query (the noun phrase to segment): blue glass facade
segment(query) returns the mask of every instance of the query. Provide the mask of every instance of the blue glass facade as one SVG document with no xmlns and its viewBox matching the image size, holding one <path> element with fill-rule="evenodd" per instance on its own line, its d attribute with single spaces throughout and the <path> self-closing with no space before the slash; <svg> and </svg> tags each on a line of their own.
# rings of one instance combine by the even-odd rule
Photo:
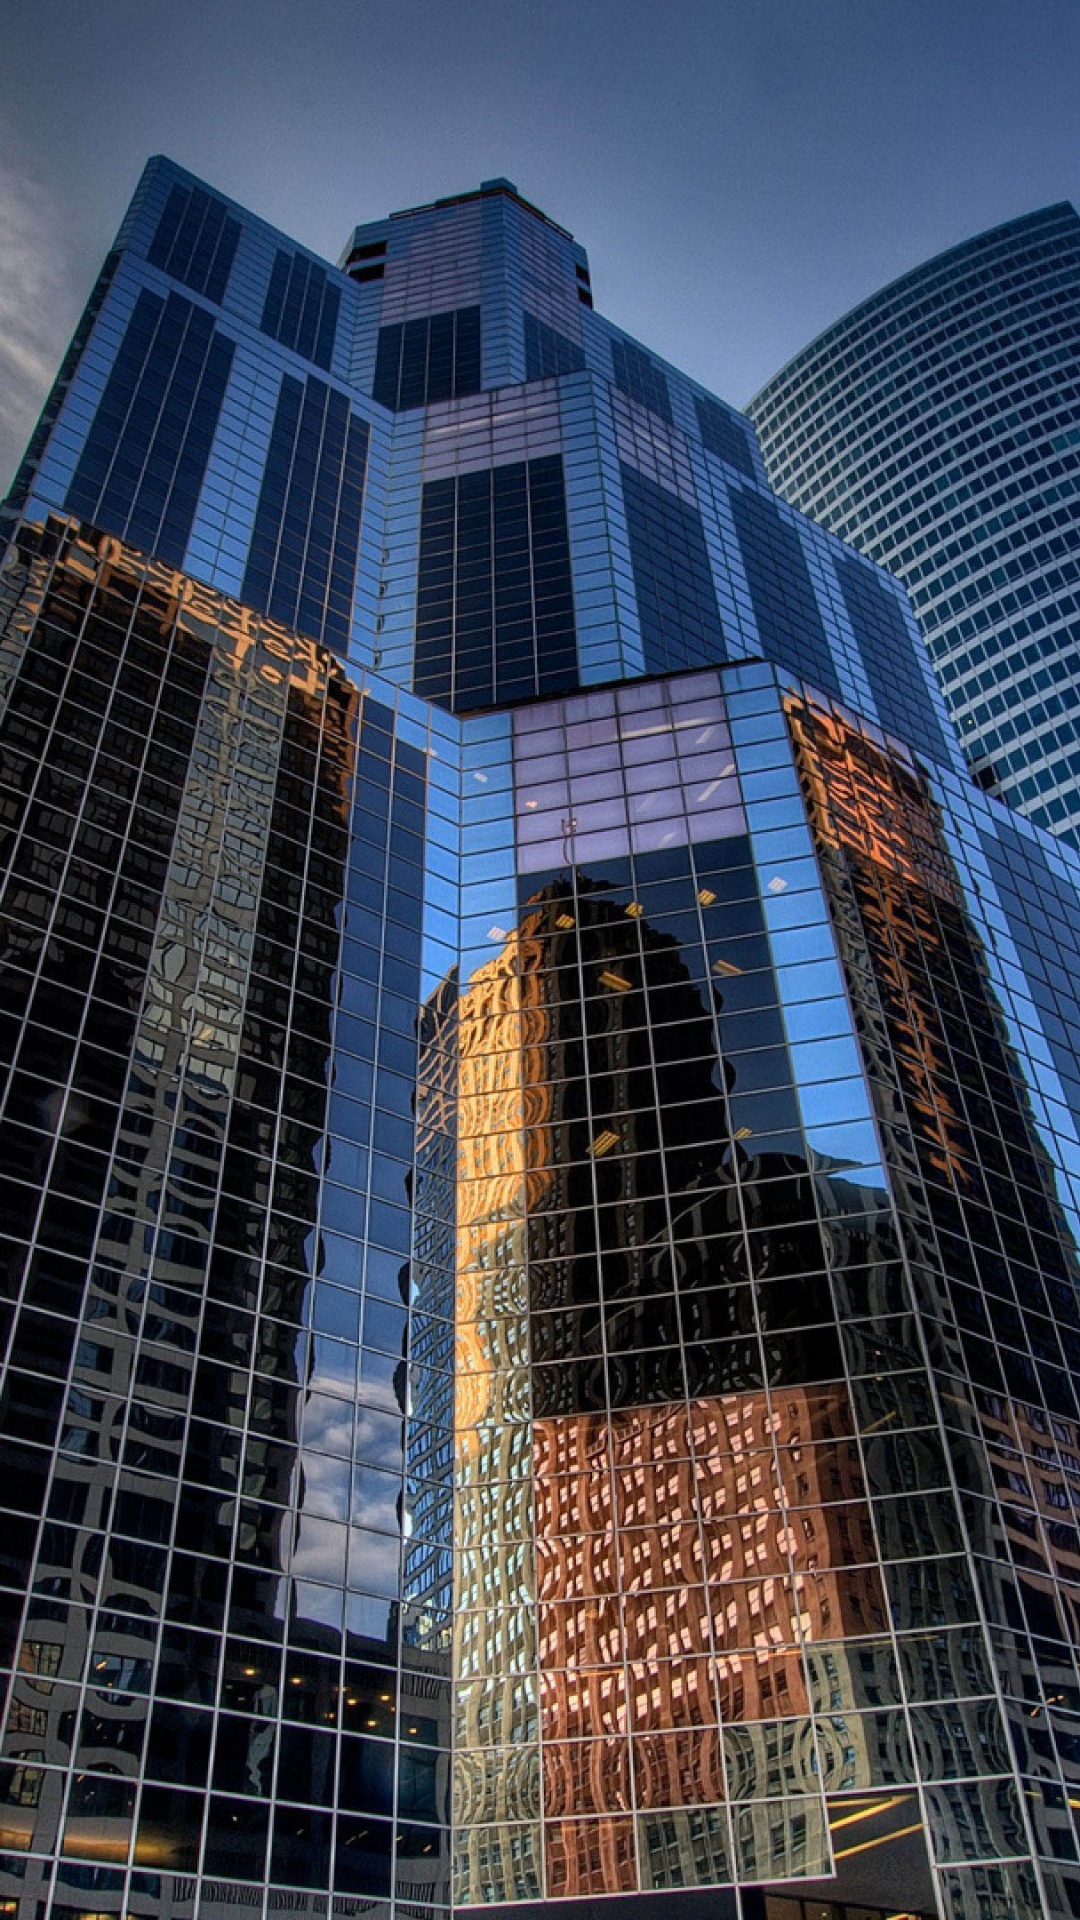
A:
<svg viewBox="0 0 1080 1920">
<path fill-rule="evenodd" d="M 773 658 L 782 658 L 828 692 L 839 694 L 839 686 L 830 656 L 826 635 L 797 531 L 791 523 L 785 521 L 774 504 L 756 494 L 736 489 L 732 495 L 732 508 L 739 546 L 763 646 Z"/>
<path fill-rule="evenodd" d="M 481 391 L 481 308 L 476 306 L 380 327 L 372 397 L 395 412 Z"/>
<path fill-rule="evenodd" d="M 226 204 L 196 185 L 184 186 L 178 183 L 172 187 L 147 254 L 148 261 L 164 270 L 169 276 L 216 303 L 220 303 L 226 289 L 241 230 L 239 221 L 230 215 Z"/>
<path fill-rule="evenodd" d="M 284 374 L 270 439 L 266 468 L 257 506 L 242 595 L 246 602 L 344 652 L 349 636 L 368 440 L 368 424 L 351 413 L 346 398 L 312 375 L 303 383 Z"/>
<path fill-rule="evenodd" d="M 783 496 L 895 574 L 907 586 L 949 709 L 969 759 L 985 784 L 1026 815 L 1074 845 L 1080 844 L 1080 736 L 1077 732 L 1077 472 L 1080 461 L 1080 394 L 1072 374 L 1080 324 L 1080 219 L 1063 203 L 993 229 L 919 267 L 854 310 L 795 358 L 749 403 L 772 483 Z"/>
<path fill-rule="evenodd" d="M 629 466 L 622 466 L 621 478 L 645 666 L 650 673 L 703 664 L 724 657 L 724 638 L 700 514 L 674 494 Z"/>
<path fill-rule="evenodd" d="M 276 254 L 261 322 L 262 331 L 326 370 L 331 369 L 341 297 L 340 291 L 327 272 L 302 254 L 279 250 Z"/>
<path fill-rule="evenodd" d="M 162 300 L 147 290 L 140 294 L 88 434 L 64 503 L 69 511 L 113 525 L 123 536 L 178 564 L 186 548 L 231 365 L 233 346 L 216 329 L 208 312 L 174 293 Z"/>
<path fill-rule="evenodd" d="M 520 699 L 578 684 L 563 473 L 558 455 L 428 481 L 423 491 L 416 613 L 415 691 L 457 711 Z"/>
<path fill-rule="evenodd" d="M 1080 1257 L 1080 862 L 973 784 L 896 583 L 768 492 L 748 424 L 596 314 L 584 252 L 505 182 L 357 229 L 336 269 L 160 160 L 150 164 L 9 502 L 0 594 L 0 1126 L 4 1363 L 0 1394 L 0 1904 L 18 1920 L 437 1919 L 459 1909 L 682 1920 L 1013 1920 L 1080 1909 Z"/>
</svg>

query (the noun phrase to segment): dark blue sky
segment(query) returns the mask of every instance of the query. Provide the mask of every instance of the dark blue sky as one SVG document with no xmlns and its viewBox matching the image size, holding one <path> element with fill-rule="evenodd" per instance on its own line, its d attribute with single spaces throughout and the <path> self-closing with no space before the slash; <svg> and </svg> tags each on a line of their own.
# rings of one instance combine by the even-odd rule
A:
<svg viewBox="0 0 1080 1920">
<path fill-rule="evenodd" d="M 266 0 L 43 0 L 5 9 L 0 64 L 0 485 L 4 485 L 147 154 L 161 150 L 331 259 L 354 223 L 506 175 L 589 248 L 598 306 L 657 350 L 739 405 L 805 342 L 867 293 L 939 249 L 1011 216 L 1080 192 L 1080 4 L 1074 0 L 668 0 Z"/>
</svg>

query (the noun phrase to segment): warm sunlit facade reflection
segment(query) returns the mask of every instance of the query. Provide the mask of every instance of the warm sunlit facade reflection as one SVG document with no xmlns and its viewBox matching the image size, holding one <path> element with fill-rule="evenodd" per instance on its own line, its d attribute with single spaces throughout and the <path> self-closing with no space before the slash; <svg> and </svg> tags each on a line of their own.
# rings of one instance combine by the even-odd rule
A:
<svg viewBox="0 0 1080 1920">
<path fill-rule="evenodd" d="M 1080 1708 L 1070 1648 L 1075 1645 L 1080 1561 L 1070 1484 L 1080 1462 L 1073 1377 L 1080 1352 L 1079 1269 L 1025 1091 L 1003 1045 L 1000 1016 L 945 853 L 939 820 L 914 766 L 900 753 L 887 754 L 846 718 L 807 701 L 789 701 L 788 709 L 872 1078 L 889 1166 L 907 1230 L 915 1290 L 966 1493 L 957 1548 L 966 1536 L 1001 1665 L 1009 1739 L 1024 1771 L 1039 1778 L 1055 1712 Z M 962 1701 L 949 1728 L 937 1712 L 916 1711 L 912 1728 L 924 1765 L 944 1780 L 961 1772 L 986 1772 L 982 1794 L 940 1786 L 928 1794 L 934 1817 L 946 1826 L 945 1848 L 962 1855 L 973 1823 L 986 1850 L 1023 1852 L 1023 1813 L 1013 1790 L 990 1777 L 1008 1766 L 1006 1729 L 990 1705 Z M 1065 1794 L 1031 1785 L 1024 1792 L 1039 1851 L 1072 1857 L 1073 1841 Z M 955 1618 L 975 1617 L 973 1595 L 963 1598 Z M 1040 1642 L 1041 1683 L 1029 1634 Z M 914 1485 L 929 1485 L 924 1465 Z"/>
<path fill-rule="evenodd" d="M 639 898 L 575 872 L 533 892 L 499 957 L 476 973 L 462 997 L 459 1222 L 459 1351 L 467 1358 L 458 1387 L 458 1885 L 460 1898 L 566 1897 L 775 1874 L 815 1877 L 831 1870 L 827 1789 L 862 1789 L 889 1775 L 888 1738 L 857 1716 L 875 1697 L 874 1674 L 889 1664 L 887 1613 L 848 1384 L 838 1373 L 809 1385 L 782 1330 L 781 1295 L 754 1282 L 822 1276 L 889 1265 L 876 1194 L 846 1189 L 789 1151 L 755 1155 L 728 1112 L 741 1078 L 737 1054 L 716 1047 L 724 993 L 706 986 L 687 946 L 652 925 Z M 524 1418 L 506 1428 L 506 1391 Z M 484 1428 L 497 1394 L 502 1429 Z M 817 1219 L 838 1216 L 826 1242 Z M 823 1707 L 849 1720 L 815 1721 Z M 721 851 L 738 865 L 741 842 Z"/>
<path fill-rule="evenodd" d="M 530 938 L 526 928 L 468 982 L 459 1006 L 456 1346 L 456 1566 L 454 1668 L 458 1680 L 454 1804 L 458 1826 L 457 1883 L 467 1889 L 481 1876 L 505 1899 L 538 1894 L 541 1888 L 532 1497 L 528 1471 L 531 1442 L 525 1241 L 528 1196 L 545 1177 L 534 1170 L 545 1135 L 545 1098 L 528 1067 L 544 1024 L 534 972 L 523 959 Z"/>
<path fill-rule="evenodd" d="M 554 870 L 523 886 L 520 924 L 463 995 L 460 1220 L 468 1375 L 459 1392 L 459 1648 L 483 1646 L 484 1683 L 460 1691 L 458 1891 L 464 1901 L 593 1895 L 675 1885 L 801 1882 L 871 1911 L 890 1874 L 904 1876 L 920 1913 L 933 1903 L 928 1851 L 952 1855 L 969 1825 L 1006 1856 L 1019 1845 L 1020 1815 L 1001 1776 L 1009 1754 L 961 1564 L 967 1529 L 984 1525 L 987 1588 L 1006 1609 L 989 1505 L 1009 1451 L 1004 1409 L 971 1415 L 972 1387 L 944 1370 L 944 1303 L 958 1279 L 927 1234 L 973 1184 L 970 1095 L 956 1079 L 957 1018 L 972 1019 L 989 1066 L 1002 1059 L 998 1122 L 1034 1171 L 996 1205 L 1058 1234 L 1028 1115 L 1008 1076 L 994 1001 L 974 969 L 961 999 L 940 977 L 973 951 L 948 854 L 916 772 L 831 710 L 789 701 L 788 711 L 825 867 L 826 895 L 875 1082 L 891 1193 L 806 1144 L 782 1091 L 753 1108 L 782 983 L 751 943 L 762 914 L 749 848 L 737 835 L 681 854 Z M 1002 1512 L 1029 1606 L 1069 1605 L 1076 1543 L 1055 1515 L 1061 1474 Z M 961 1504 L 944 1467 L 916 1301 L 964 1454 L 976 1504 Z M 736 897 L 742 946 L 711 947 L 712 907 Z M 509 1392 L 520 1419 L 480 1452 L 484 1411 Z M 495 1610 L 474 1612 L 485 1538 Z M 1023 1454 L 1039 1459 L 1038 1414 L 1020 1409 Z M 1034 1511 L 1054 1557 L 1039 1583 Z"/>
</svg>

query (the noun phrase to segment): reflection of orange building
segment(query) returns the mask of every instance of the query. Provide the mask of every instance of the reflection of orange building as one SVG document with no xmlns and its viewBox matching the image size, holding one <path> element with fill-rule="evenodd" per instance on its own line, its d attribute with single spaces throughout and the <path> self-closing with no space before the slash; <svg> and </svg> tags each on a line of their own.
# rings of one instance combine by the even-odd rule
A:
<svg viewBox="0 0 1080 1920">
<path fill-rule="evenodd" d="M 929 1164 L 941 1173 L 965 1181 L 963 1113 L 937 1010 L 909 991 L 912 975 L 905 961 L 905 949 L 911 941 L 941 947 L 941 933 L 930 904 L 934 898 L 959 911 L 959 893 L 920 785 L 900 764 L 868 746 L 864 736 L 839 713 L 802 699 L 788 698 L 787 709 L 824 847 L 849 850 L 865 862 L 882 883 L 861 904 L 880 928 L 879 978 L 890 990 L 889 1041 L 904 1077 L 906 1095 L 929 1148 Z"/>
<path fill-rule="evenodd" d="M 541 1728 L 550 1892 L 576 1893 L 636 1885 L 633 1848 L 619 1843 L 619 1821 L 602 1822 L 594 1842 L 604 1853 L 601 1879 L 586 1867 L 588 1853 L 559 1832 L 557 1822 L 575 1816 L 715 1804 L 728 1798 L 722 1727 L 807 1715 L 809 1708 L 801 1645 L 885 1632 L 885 1602 L 877 1569 L 847 1390 L 839 1385 L 823 1389 L 787 1388 L 774 1397 L 742 1395 L 542 1421 L 534 1427 Z M 816 1789 L 794 1756 L 782 1784 L 789 1793 Z M 760 1779 L 739 1784 L 759 1797 L 779 1789 Z"/>
<path fill-rule="evenodd" d="M 534 1630 L 532 1620 L 532 1501 L 529 1483 L 529 1359 L 525 1242 L 530 1155 L 542 1158 L 545 1094 L 531 1051 L 545 1026 L 532 966 L 521 955 L 529 934 L 513 932 L 501 952 L 472 976 L 459 1001 L 455 1416 L 455 1563 L 454 1670 L 457 1680 L 455 1787 L 458 1845 L 455 1878 L 466 1899 L 489 1887 L 488 1897 L 521 1898 L 541 1892 Z"/>
<path fill-rule="evenodd" d="M 459 1459 L 476 1457 L 482 1431 L 500 1418 L 494 1402 L 505 1376 L 528 1367 L 523 1246 L 528 1155 L 535 1154 L 544 1119 L 544 1088 L 530 1085 L 528 1044 L 544 1021 L 531 971 L 519 964 L 519 936 L 513 935 L 500 955 L 472 977 L 460 1000 L 459 1025 L 456 1421 Z"/>
</svg>

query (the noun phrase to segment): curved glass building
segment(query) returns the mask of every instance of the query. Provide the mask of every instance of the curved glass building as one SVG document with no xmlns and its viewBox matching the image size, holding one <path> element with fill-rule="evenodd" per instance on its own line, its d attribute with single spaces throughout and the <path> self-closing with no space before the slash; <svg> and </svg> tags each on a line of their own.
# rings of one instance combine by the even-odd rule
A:
<svg viewBox="0 0 1080 1920">
<path fill-rule="evenodd" d="M 504 182 L 359 228 L 335 268 L 162 159 L 148 166 L 14 489 L 0 588 L 0 1914 L 18 1920 L 598 1920 L 1039 1920 L 1080 1910 L 1080 858 L 971 781 L 900 586 L 768 490 L 750 427 L 595 311 L 584 251 Z"/>
<path fill-rule="evenodd" d="M 747 408 L 758 432 L 770 481 L 782 495 L 905 582 L 964 749 L 981 783 L 1073 845 L 1080 845 L 1080 219 L 1065 202 L 995 228 L 939 256 L 896 281 L 832 326 L 769 381 Z"/>
</svg>

